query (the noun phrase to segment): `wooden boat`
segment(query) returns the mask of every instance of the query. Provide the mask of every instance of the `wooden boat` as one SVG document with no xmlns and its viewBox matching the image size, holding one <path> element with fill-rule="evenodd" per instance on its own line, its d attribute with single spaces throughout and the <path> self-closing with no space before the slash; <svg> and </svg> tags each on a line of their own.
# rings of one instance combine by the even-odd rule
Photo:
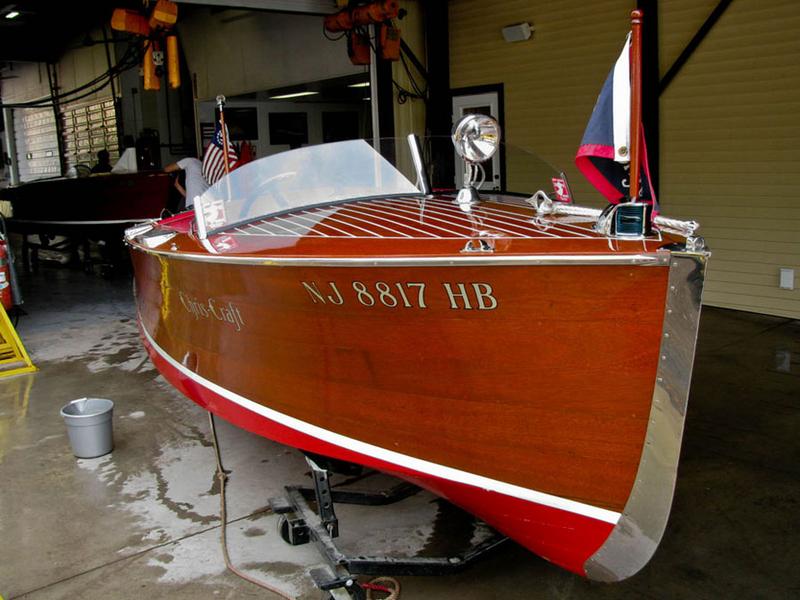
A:
<svg viewBox="0 0 800 600">
<path fill-rule="evenodd" d="M 12 215 L 8 222 L 10 230 L 25 234 L 76 235 L 103 239 L 118 236 L 125 227 L 160 217 L 164 209 L 174 210 L 178 203 L 171 176 L 162 172 L 136 172 L 132 173 L 97 174 L 84 177 L 61 177 L 38 180 L 0 190 L 0 199 L 11 202 Z"/>
<path fill-rule="evenodd" d="M 418 143 L 411 137 L 409 162 L 400 157 L 397 145 L 379 144 L 395 159 L 393 165 L 361 140 L 293 150 L 244 165 L 195 200 L 195 212 L 128 230 L 135 271 L 137 305 L 143 340 L 155 364 L 169 381 L 199 405 L 245 429 L 314 454 L 365 465 L 401 477 L 446 498 L 551 562 L 595 580 L 617 581 L 635 574 L 651 559 L 665 529 L 674 490 L 696 339 L 707 252 L 695 224 L 652 215 L 653 206 L 640 200 L 638 112 L 631 110 L 630 158 L 630 200 L 601 211 L 552 201 L 543 187 L 530 198 L 476 190 L 480 162 L 498 150 L 499 129 L 491 118 L 471 114 L 456 126 L 452 139 L 465 164 L 462 190 L 431 194 Z M 532 177 L 538 170 L 505 153 L 521 174 Z M 413 163 L 417 186 L 397 169 Z M 625 49 L 618 64 L 640 51 L 635 34 L 632 54 Z M 568 186 L 557 177 L 552 182 L 562 194 Z"/>
<path fill-rule="evenodd" d="M 648 561 L 664 531 L 674 488 L 698 321 L 706 253 L 693 224 L 657 218 L 663 226 L 631 236 L 609 226 L 609 213 L 554 203 L 541 191 L 532 199 L 498 193 L 427 193 L 418 189 L 361 140 L 299 149 L 257 161 L 234 171 L 197 200 L 192 212 L 129 230 L 141 333 L 153 362 L 174 386 L 200 405 L 240 427 L 302 450 L 372 467 L 411 481 L 457 504 L 551 562 L 594 579 L 613 581 L 632 575 Z"/>
</svg>

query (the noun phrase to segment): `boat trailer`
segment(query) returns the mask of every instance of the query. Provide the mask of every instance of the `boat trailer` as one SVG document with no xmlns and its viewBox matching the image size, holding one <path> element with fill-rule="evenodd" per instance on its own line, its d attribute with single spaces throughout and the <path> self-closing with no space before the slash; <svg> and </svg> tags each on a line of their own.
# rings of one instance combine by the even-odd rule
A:
<svg viewBox="0 0 800 600">
<path fill-rule="evenodd" d="M 291 545 L 300 545 L 313 542 L 329 567 L 311 570 L 311 576 L 318 588 L 329 593 L 329 598 L 338 599 L 366 600 L 368 584 L 359 583 L 355 575 L 397 575 L 424 576 L 453 574 L 466 568 L 505 542 L 508 538 L 496 532 L 488 538 L 453 556 L 435 557 L 350 556 L 341 551 L 334 541 L 339 535 L 339 521 L 335 511 L 335 503 L 369 506 L 385 506 L 407 498 L 419 492 L 421 488 L 407 482 L 400 482 L 387 489 L 376 491 L 333 489 L 330 482 L 330 471 L 318 465 L 314 458 L 306 456 L 314 486 L 285 486 L 286 496 L 269 499 L 269 504 L 274 513 L 280 515 L 279 532 L 284 541 Z M 376 474 L 370 471 L 365 477 Z"/>
</svg>

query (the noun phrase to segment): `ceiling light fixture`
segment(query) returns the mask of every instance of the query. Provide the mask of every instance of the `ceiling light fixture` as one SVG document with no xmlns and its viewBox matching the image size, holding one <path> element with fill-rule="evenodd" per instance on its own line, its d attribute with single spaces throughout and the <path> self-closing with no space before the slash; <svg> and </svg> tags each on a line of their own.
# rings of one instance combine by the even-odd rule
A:
<svg viewBox="0 0 800 600">
<path fill-rule="evenodd" d="M 6 19 L 13 19 L 17 17 L 20 13 L 17 11 L 9 11 L 5 16 Z"/>
<path fill-rule="evenodd" d="M 303 91 L 299 92 L 270 96 L 269 99 L 286 99 L 299 97 L 312 95 L 316 95 L 319 93 L 315 91 Z"/>
<path fill-rule="evenodd" d="M 362 83 L 357 83 L 351 84 L 346 87 L 350 88 L 361 88 L 368 87 L 370 86 L 370 82 L 360 82 Z"/>
</svg>

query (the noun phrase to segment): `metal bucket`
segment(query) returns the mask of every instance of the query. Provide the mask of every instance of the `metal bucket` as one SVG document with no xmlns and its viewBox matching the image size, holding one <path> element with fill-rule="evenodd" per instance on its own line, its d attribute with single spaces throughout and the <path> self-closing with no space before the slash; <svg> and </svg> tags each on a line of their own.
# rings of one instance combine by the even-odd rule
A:
<svg viewBox="0 0 800 600">
<path fill-rule="evenodd" d="M 111 400 L 98 398 L 81 398 L 73 401 L 64 406 L 60 412 L 66 424 L 69 438 L 73 453 L 77 458 L 94 458 L 107 454 L 113 450 L 112 418 L 114 405 Z"/>
</svg>

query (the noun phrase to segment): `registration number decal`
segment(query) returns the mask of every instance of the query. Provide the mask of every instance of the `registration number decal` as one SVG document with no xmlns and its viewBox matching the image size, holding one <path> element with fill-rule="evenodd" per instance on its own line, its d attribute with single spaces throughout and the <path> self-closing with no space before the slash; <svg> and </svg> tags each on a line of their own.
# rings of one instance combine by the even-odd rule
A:
<svg viewBox="0 0 800 600">
<path fill-rule="evenodd" d="M 445 282 L 435 285 L 429 285 L 424 282 L 391 282 L 379 281 L 372 283 L 355 280 L 346 284 L 334 282 L 301 281 L 300 284 L 313 304 L 338 306 L 355 303 L 367 307 L 383 306 L 389 308 L 427 309 L 434 295 L 444 300 L 452 310 L 495 310 L 498 306 L 498 301 L 490 284 L 482 282 Z"/>
</svg>

